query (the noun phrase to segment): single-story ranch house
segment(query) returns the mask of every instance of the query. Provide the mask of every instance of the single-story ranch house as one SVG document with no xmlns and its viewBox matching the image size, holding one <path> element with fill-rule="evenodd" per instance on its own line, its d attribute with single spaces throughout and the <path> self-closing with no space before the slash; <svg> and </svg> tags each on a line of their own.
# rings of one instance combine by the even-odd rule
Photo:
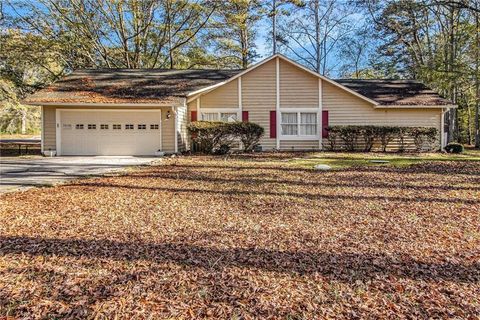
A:
<svg viewBox="0 0 480 320">
<path fill-rule="evenodd" d="M 422 84 L 414 81 L 396 80 L 332 80 L 318 74 L 281 55 L 277 54 L 245 70 L 202 70 L 112 69 L 78 70 L 26 99 L 25 103 L 42 106 L 42 152 L 55 151 L 57 155 L 153 155 L 156 151 L 177 152 L 188 150 L 191 144 L 187 129 L 188 122 L 197 120 L 252 121 L 264 127 L 265 134 L 261 141 L 262 149 L 299 150 L 321 149 L 327 133 L 325 129 L 327 125 L 376 125 L 436 127 L 439 133 L 437 146 L 445 146 L 444 112 L 455 106 Z"/>
</svg>

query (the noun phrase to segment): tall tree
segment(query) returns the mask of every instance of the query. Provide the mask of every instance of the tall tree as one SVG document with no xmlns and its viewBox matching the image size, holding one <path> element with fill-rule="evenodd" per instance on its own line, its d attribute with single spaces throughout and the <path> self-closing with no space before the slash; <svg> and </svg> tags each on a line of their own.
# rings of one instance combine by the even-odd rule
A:
<svg viewBox="0 0 480 320">
<path fill-rule="evenodd" d="M 256 50 L 255 40 L 258 35 L 255 26 L 262 16 L 262 2 L 259 0 L 231 0 L 222 3 L 217 10 L 211 26 L 211 30 L 210 39 L 213 44 L 215 52 L 219 55 L 225 64 L 245 68 L 258 56 Z"/>
<path fill-rule="evenodd" d="M 289 56 L 310 68 L 322 74 L 328 74 L 329 70 L 329 57 L 337 48 L 337 46 L 348 33 L 352 32 L 354 25 L 350 19 L 353 13 L 353 7 L 345 3 L 332 0 L 321 1 L 319 0 L 311 0 L 303 7 L 297 9 L 291 16 L 289 20 L 280 28 L 282 42 L 280 44 L 280 49 Z"/>
</svg>

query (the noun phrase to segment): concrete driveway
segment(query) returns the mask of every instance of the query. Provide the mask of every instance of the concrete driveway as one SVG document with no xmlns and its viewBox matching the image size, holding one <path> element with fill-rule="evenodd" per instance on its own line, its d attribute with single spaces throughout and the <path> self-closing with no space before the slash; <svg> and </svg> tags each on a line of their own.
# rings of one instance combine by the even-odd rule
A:
<svg viewBox="0 0 480 320">
<path fill-rule="evenodd" d="M 125 169 L 127 167 L 143 165 L 148 165 L 155 161 L 160 161 L 160 158 L 150 157 L 110 156 L 91 156 L 89 157 L 71 157 L 33 158 L 27 159 L 23 158 L 0 158 L 0 193 L 14 191 L 39 186 L 49 186 L 68 181 L 76 178 L 95 175 L 100 175 Z"/>
</svg>

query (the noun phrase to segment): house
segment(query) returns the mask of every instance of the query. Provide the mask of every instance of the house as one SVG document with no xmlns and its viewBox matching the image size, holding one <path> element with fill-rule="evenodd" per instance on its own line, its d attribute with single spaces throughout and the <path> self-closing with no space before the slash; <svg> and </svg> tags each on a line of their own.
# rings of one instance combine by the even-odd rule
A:
<svg viewBox="0 0 480 320">
<path fill-rule="evenodd" d="M 158 150 L 169 152 L 179 152 L 190 149 L 190 141 L 186 125 L 192 120 L 248 120 L 263 126 L 266 133 L 261 142 L 262 149 L 303 150 L 321 149 L 327 134 L 325 128 L 329 125 L 378 125 L 435 127 L 439 130 L 438 145 L 445 146 L 444 114 L 448 109 L 457 107 L 420 83 L 414 81 L 396 80 L 332 80 L 311 71 L 278 53 L 245 70 L 203 70 L 113 69 L 79 70 L 29 97 L 25 103 L 42 106 L 42 152 L 56 150 L 57 155 L 152 155 Z"/>
</svg>

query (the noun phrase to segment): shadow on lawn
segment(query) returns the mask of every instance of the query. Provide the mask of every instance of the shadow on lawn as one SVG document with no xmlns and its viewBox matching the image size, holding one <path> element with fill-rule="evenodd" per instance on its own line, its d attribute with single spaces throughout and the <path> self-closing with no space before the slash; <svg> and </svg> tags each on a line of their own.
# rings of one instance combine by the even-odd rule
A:
<svg viewBox="0 0 480 320">
<path fill-rule="evenodd" d="M 129 179 L 157 178 L 179 180 L 220 183 L 239 183 L 247 186 L 261 184 L 283 184 L 295 186 L 330 187 L 353 187 L 385 189 L 389 188 L 400 189 L 427 190 L 440 190 L 444 191 L 451 190 L 480 190 L 480 186 L 466 186 L 444 185 L 419 185 L 394 182 L 383 182 L 376 180 L 352 180 L 350 176 L 346 181 L 342 182 L 336 180 L 332 182 L 324 181 L 314 181 L 281 179 L 265 179 L 265 175 L 247 176 L 237 176 L 230 178 L 213 177 L 207 172 L 203 173 L 200 171 L 190 172 L 187 174 L 180 174 L 167 169 L 164 171 L 158 171 L 146 173 L 135 173 L 127 175 Z M 425 181 L 425 179 L 420 179 L 420 181 Z"/>
<path fill-rule="evenodd" d="M 212 194 L 231 196 L 250 196 L 254 195 L 299 198 L 311 200 L 330 200 L 334 201 L 343 200 L 370 200 L 387 201 L 412 202 L 441 203 L 455 203 L 468 205 L 479 204 L 480 199 L 441 198 L 411 197 L 386 196 L 378 195 L 369 196 L 337 194 L 328 194 L 312 193 L 312 194 L 292 192 L 276 192 L 261 190 L 263 191 L 247 191 L 231 189 L 229 190 L 222 190 L 218 189 L 212 190 L 208 189 L 186 188 L 178 188 L 154 186 L 142 186 L 130 184 L 121 184 L 97 182 L 85 182 L 85 183 L 70 185 L 70 187 L 74 187 L 117 188 L 159 191 L 177 193 L 189 193 Z"/>
<path fill-rule="evenodd" d="M 461 174 L 467 175 L 480 176 L 480 162 L 470 162 L 464 161 L 460 162 L 450 161 L 437 161 L 429 162 L 425 162 L 402 167 L 398 167 L 382 165 L 372 165 L 368 166 L 362 165 L 353 166 L 334 170 L 329 172 L 344 172 L 369 173 L 367 172 L 382 173 L 413 174 L 419 174 L 426 173 L 447 175 L 454 174 L 460 175 Z M 239 165 L 225 162 L 225 165 L 219 165 L 212 161 L 212 164 L 200 164 L 190 165 L 191 164 L 171 165 L 183 167 L 187 169 L 221 169 L 238 171 L 253 170 L 259 170 L 297 172 L 301 172 L 310 173 L 315 172 L 319 174 L 326 173 L 316 171 L 312 168 L 303 168 L 290 165 L 286 161 L 284 165 L 259 165 L 252 162 L 244 162 L 248 165 Z M 317 163 L 322 163 L 320 158 Z"/>
<path fill-rule="evenodd" d="M 107 240 L 63 239 L 53 239 L 22 237 L 12 237 L 2 236 L 0 240 L 0 255 L 13 254 L 25 254 L 37 256 L 59 256 L 97 258 L 129 261 L 144 260 L 160 263 L 171 262 L 179 265 L 215 271 L 230 267 L 251 268 L 267 271 L 286 273 L 295 273 L 303 275 L 317 273 L 332 279 L 347 282 L 359 280 L 366 280 L 379 276 L 393 276 L 404 278 L 427 280 L 444 280 L 460 282 L 480 282 L 480 263 L 424 262 L 403 256 L 396 256 L 380 254 L 350 253 L 286 251 L 252 248 L 226 248 L 204 247 L 183 243 L 169 243 L 119 242 Z"/>
</svg>

